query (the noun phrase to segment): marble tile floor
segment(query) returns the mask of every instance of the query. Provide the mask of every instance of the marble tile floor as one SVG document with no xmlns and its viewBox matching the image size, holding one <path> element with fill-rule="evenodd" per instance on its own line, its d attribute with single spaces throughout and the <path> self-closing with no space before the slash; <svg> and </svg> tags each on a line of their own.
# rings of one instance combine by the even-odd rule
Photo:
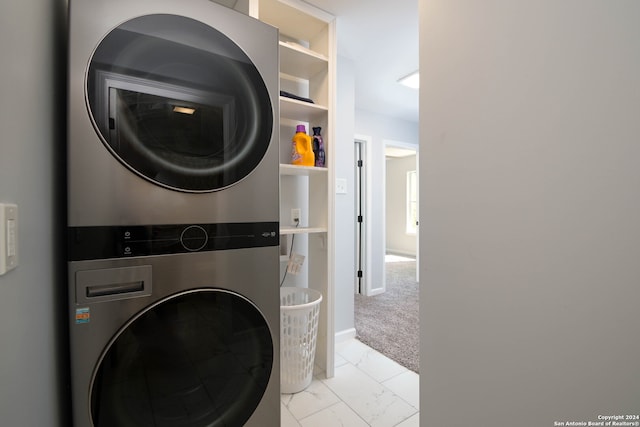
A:
<svg viewBox="0 0 640 427">
<path fill-rule="evenodd" d="M 358 427 L 419 427 L 419 375 L 405 368 L 355 339 L 336 344 L 336 352 L 335 377 L 328 379 L 320 379 L 324 376 L 315 377 L 308 388 L 296 394 L 282 394 L 281 399 L 281 427 L 335 427 L 339 426 Z"/>
</svg>

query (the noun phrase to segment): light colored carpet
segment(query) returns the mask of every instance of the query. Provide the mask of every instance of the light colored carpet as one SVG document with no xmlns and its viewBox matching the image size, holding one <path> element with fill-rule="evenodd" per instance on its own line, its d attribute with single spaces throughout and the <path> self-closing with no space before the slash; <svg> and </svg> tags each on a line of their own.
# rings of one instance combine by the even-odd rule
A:
<svg viewBox="0 0 640 427">
<path fill-rule="evenodd" d="M 359 340 L 393 360 L 415 372 L 419 373 L 419 287 L 415 279 L 416 262 L 386 262 L 386 293 L 370 297 L 355 294 L 355 324 L 357 336 Z"/>
</svg>

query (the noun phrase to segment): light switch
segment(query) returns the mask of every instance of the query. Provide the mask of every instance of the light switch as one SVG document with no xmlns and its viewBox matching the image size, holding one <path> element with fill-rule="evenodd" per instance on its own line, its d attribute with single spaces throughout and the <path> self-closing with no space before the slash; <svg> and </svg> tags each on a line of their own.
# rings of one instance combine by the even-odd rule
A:
<svg viewBox="0 0 640 427">
<path fill-rule="evenodd" d="M 17 205 L 11 204 L 0 203 L 0 276 L 11 270 L 18 266 L 18 228 Z"/>
<path fill-rule="evenodd" d="M 336 194 L 347 194 L 347 180 L 345 179 L 336 179 L 335 183 L 336 185 Z"/>
</svg>

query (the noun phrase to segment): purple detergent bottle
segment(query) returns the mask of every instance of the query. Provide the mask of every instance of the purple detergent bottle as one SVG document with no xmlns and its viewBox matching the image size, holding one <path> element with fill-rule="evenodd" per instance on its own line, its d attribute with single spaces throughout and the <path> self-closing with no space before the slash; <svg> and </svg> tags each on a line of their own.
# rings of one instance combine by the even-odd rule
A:
<svg viewBox="0 0 640 427">
<path fill-rule="evenodd" d="M 315 156 L 315 167 L 325 167 L 326 163 L 324 145 L 323 139 L 321 135 L 321 127 L 313 127 L 313 149 Z"/>
</svg>

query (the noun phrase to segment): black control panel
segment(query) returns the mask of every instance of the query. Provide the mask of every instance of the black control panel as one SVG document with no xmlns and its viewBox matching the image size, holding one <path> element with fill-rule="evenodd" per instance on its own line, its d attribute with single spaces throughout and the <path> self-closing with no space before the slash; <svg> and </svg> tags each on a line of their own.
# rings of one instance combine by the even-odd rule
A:
<svg viewBox="0 0 640 427">
<path fill-rule="evenodd" d="M 161 225 L 133 226 L 108 226 L 74 227 L 68 228 L 68 261 L 74 261 L 143 256 L 246 248 L 274 246 L 279 246 L 279 222 L 260 222 L 258 223 L 225 223 L 203 224 Z"/>
</svg>

